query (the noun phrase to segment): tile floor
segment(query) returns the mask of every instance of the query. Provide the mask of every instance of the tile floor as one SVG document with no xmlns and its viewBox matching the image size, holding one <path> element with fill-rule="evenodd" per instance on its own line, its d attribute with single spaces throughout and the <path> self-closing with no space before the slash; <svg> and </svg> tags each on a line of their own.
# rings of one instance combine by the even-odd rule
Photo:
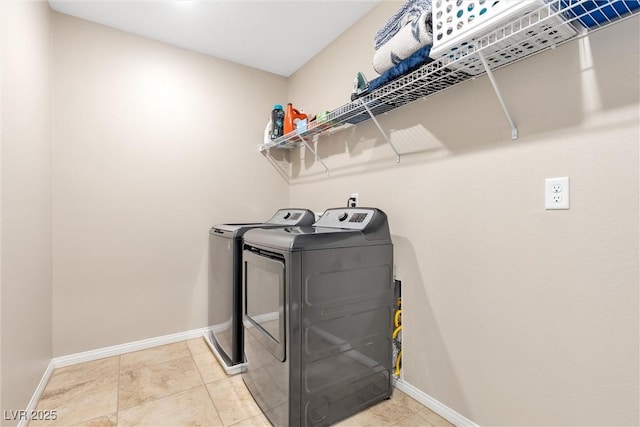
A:
<svg viewBox="0 0 640 427">
<path fill-rule="evenodd" d="M 270 426 L 244 385 L 240 375 L 227 376 L 202 338 L 185 341 L 57 369 L 53 373 L 37 407 L 39 411 L 57 411 L 56 421 L 31 421 L 29 426 L 154 426 Z M 338 426 L 421 426 L 450 427 L 451 424 L 405 394 L 396 389 L 391 399 L 380 403 L 338 424 Z"/>
</svg>

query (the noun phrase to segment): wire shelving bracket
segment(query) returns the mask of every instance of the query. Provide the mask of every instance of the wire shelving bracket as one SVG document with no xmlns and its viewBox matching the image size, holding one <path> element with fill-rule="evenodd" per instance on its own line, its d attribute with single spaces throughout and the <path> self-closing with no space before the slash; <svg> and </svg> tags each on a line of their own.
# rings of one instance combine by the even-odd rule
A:
<svg viewBox="0 0 640 427">
<path fill-rule="evenodd" d="M 320 162 L 325 169 L 327 177 L 328 176 L 330 175 L 330 171 L 326 164 L 324 162 L 318 155 L 316 152 L 307 142 L 301 135 L 297 134 L 296 135 L 308 150 L 314 155 L 316 160 Z"/>
<path fill-rule="evenodd" d="M 400 163 L 400 155 L 396 148 L 391 141 L 389 137 L 380 124 L 376 117 L 364 101 L 365 100 L 361 100 L 362 105 L 386 141 L 395 153 L 396 159 L 396 163 Z"/>
<path fill-rule="evenodd" d="M 262 150 L 260 147 L 258 151 L 262 153 L 283 178 L 287 181 L 289 181 L 288 173 L 283 169 L 273 157 L 270 153 L 269 150 Z"/>
<path fill-rule="evenodd" d="M 515 141 L 518 137 L 518 130 L 515 123 L 503 98 L 496 81 L 490 68 L 482 51 L 478 51 L 477 54 L 485 69 L 487 75 L 491 83 L 502 108 L 509 123 L 511 128 L 511 139 Z"/>
</svg>

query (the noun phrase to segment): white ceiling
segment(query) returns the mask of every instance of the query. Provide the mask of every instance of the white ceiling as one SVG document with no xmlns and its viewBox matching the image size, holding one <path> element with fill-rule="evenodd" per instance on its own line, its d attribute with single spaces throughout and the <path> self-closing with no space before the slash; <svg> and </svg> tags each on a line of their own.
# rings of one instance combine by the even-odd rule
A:
<svg viewBox="0 0 640 427">
<path fill-rule="evenodd" d="M 288 77 L 382 0 L 296 0 L 284 1 L 262 0 L 49 0 L 52 10 L 195 51 Z"/>
</svg>

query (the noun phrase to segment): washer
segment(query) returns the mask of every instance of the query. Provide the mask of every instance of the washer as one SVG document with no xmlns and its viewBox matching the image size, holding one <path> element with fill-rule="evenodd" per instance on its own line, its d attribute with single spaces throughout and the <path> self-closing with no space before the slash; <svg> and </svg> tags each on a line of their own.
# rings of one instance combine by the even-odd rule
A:
<svg viewBox="0 0 640 427">
<path fill-rule="evenodd" d="M 204 335 L 207 342 L 227 373 L 232 374 L 239 373 L 242 368 L 244 360 L 243 346 L 242 311 L 242 237 L 248 230 L 259 227 L 268 228 L 302 225 L 311 225 L 315 220 L 315 215 L 312 211 L 305 209 L 282 209 L 277 211 L 273 217 L 264 223 L 222 224 L 211 227 L 209 235 L 209 251 L 208 328 Z"/>
<path fill-rule="evenodd" d="M 243 278 L 245 297 L 243 311 L 245 350 L 247 362 L 241 376 L 255 400 L 274 426 L 327 426 L 348 417 L 373 404 L 390 397 L 392 365 L 393 265 L 393 248 L 386 215 L 376 208 L 338 208 L 327 210 L 313 226 L 250 230 L 244 235 Z"/>
</svg>

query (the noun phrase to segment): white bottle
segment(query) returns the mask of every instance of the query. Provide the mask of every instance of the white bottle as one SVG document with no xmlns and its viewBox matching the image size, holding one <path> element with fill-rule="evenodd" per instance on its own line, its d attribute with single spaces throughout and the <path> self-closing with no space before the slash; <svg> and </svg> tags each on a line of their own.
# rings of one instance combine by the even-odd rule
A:
<svg viewBox="0 0 640 427">
<path fill-rule="evenodd" d="M 265 129 L 264 134 L 263 144 L 267 144 L 271 142 L 271 130 L 273 123 L 271 119 L 270 119 Z"/>
</svg>

